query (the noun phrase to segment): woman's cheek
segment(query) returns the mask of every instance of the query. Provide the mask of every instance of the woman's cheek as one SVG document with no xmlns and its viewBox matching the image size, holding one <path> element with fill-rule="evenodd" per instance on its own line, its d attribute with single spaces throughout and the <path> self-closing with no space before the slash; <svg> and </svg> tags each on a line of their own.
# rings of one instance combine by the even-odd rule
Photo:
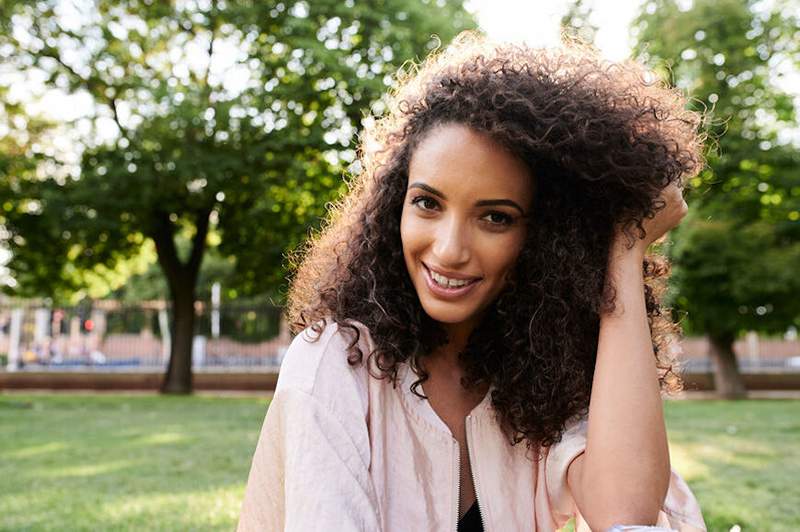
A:
<svg viewBox="0 0 800 532">
<path fill-rule="evenodd" d="M 515 232 L 508 232 L 507 234 L 495 235 L 484 243 L 484 249 L 491 250 L 490 256 L 495 258 L 495 263 L 500 267 L 504 267 L 514 263 L 521 250 L 523 239 Z"/>
<path fill-rule="evenodd" d="M 400 228 L 402 244 L 406 253 L 413 253 L 417 252 L 425 245 L 425 241 L 430 239 L 433 229 L 432 225 L 422 218 L 411 213 L 403 217 Z"/>
<path fill-rule="evenodd" d="M 524 233 L 522 234 L 515 234 L 499 248 L 496 256 L 498 257 L 497 268 L 503 272 L 502 278 L 504 285 L 513 271 L 524 244 Z"/>
</svg>

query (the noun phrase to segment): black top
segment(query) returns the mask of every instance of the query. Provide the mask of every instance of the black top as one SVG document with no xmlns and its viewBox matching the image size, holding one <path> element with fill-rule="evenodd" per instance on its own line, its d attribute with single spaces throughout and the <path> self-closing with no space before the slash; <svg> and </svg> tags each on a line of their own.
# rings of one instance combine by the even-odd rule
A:
<svg viewBox="0 0 800 532">
<path fill-rule="evenodd" d="M 457 529 L 458 532 L 483 532 L 483 527 L 477 499 L 469 509 L 458 522 Z"/>
</svg>

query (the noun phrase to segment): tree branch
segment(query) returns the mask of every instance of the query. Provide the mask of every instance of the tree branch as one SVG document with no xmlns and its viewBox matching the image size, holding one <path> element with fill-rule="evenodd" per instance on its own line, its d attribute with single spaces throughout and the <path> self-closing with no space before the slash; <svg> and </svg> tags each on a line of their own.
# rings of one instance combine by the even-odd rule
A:
<svg viewBox="0 0 800 532">
<path fill-rule="evenodd" d="M 114 120 L 119 129 L 122 136 L 128 138 L 127 130 L 122 126 L 119 115 L 116 96 L 107 96 L 105 92 L 111 86 L 101 81 L 97 81 L 96 90 L 90 80 L 83 77 L 71 66 L 64 62 L 55 49 L 47 47 L 40 52 L 26 51 L 35 58 L 39 58 L 46 57 L 55 60 L 78 84 L 84 88 L 91 94 L 109 106 L 112 112 Z"/>
<path fill-rule="evenodd" d="M 167 213 L 157 209 L 154 216 L 153 231 L 149 236 L 153 239 L 156 247 L 158 261 L 172 289 L 177 285 L 180 277 L 183 272 L 183 266 L 180 262 L 174 240 L 174 227 Z"/>
<path fill-rule="evenodd" d="M 114 120 L 118 127 L 122 136 L 127 139 L 129 138 L 126 129 L 122 125 L 119 116 L 116 97 L 108 97 L 109 104 L 112 110 Z"/>
<path fill-rule="evenodd" d="M 209 15 L 211 35 L 207 53 L 208 55 L 208 62 L 203 81 L 208 94 L 210 95 L 210 90 L 208 83 L 210 73 L 215 41 L 216 35 L 216 23 L 213 15 L 216 13 L 216 1 L 212 1 L 211 11 Z"/>
<path fill-rule="evenodd" d="M 193 237 L 191 253 L 187 265 L 187 269 L 190 275 L 194 278 L 200 268 L 206 247 L 206 243 L 210 220 L 210 210 L 204 209 L 197 212 L 197 217 L 195 221 L 196 232 Z"/>
<path fill-rule="evenodd" d="M 116 96 L 116 86 L 114 96 L 110 96 L 106 93 L 108 88 L 114 87 L 99 79 L 95 80 L 85 78 L 78 73 L 75 68 L 65 62 L 56 48 L 45 46 L 38 52 L 34 52 L 30 50 L 25 51 L 36 59 L 46 57 L 55 60 L 77 84 L 85 89 L 99 100 L 109 106 L 113 114 L 113 118 L 119 129 L 122 136 L 129 139 L 127 132 L 120 122 Z M 56 22 L 56 26 L 60 33 L 67 35 L 77 40 L 81 38 L 73 32 L 64 29 Z M 34 25 L 36 37 L 46 42 L 38 25 Z M 21 43 L 17 42 L 18 46 L 22 47 Z"/>
<path fill-rule="evenodd" d="M 209 16 L 211 36 L 207 52 L 208 56 L 208 62 L 206 70 L 204 74 L 203 85 L 204 94 L 207 105 L 211 106 L 211 88 L 209 84 L 209 80 L 216 36 L 216 23 L 214 15 L 216 14 L 217 2 L 213 0 L 211 6 Z M 219 119 L 217 116 L 214 123 L 212 139 L 216 134 L 218 122 L 219 124 Z"/>
</svg>

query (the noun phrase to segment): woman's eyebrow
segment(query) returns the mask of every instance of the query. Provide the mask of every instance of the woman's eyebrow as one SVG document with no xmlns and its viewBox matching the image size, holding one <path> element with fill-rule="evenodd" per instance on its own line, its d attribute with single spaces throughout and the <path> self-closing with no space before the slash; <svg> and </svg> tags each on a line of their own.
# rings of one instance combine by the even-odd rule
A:
<svg viewBox="0 0 800 532">
<path fill-rule="evenodd" d="M 448 199 L 443 193 L 428 185 L 420 182 L 416 182 L 409 185 L 408 189 L 415 188 L 419 188 L 437 196 L 444 200 Z"/>
<path fill-rule="evenodd" d="M 487 200 L 480 200 L 476 202 L 476 206 L 494 206 L 499 205 L 512 207 L 519 210 L 520 214 L 524 215 L 525 213 L 521 206 L 520 206 L 515 202 L 509 199 L 489 199 Z"/>
<path fill-rule="evenodd" d="M 526 214 L 519 204 L 509 199 L 486 199 L 477 201 L 475 205 L 479 207 L 484 206 L 495 206 L 500 205 L 512 207 L 520 211 L 522 215 Z M 439 197 L 444 200 L 448 199 L 443 193 L 432 187 L 424 183 L 416 182 L 411 184 L 408 188 L 419 188 Z"/>
</svg>

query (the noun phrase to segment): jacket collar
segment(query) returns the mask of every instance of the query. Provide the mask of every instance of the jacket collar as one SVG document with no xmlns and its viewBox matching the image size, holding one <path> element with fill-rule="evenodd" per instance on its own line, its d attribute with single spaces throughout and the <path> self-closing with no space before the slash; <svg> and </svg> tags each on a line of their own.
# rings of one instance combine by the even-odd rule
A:
<svg viewBox="0 0 800 532">
<path fill-rule="evenodd" d="M 451 431 L 441 418 L 435 412 L 427 399 L 421 398 L 411 391 L 411 385 L 419 378 L 407 363 L 402 363 L 398 369 L 399 392 L 406 408 L 412 416 L 433 430 L 452 439 Z M 468 416 L 475 418 L 481 417 L 493 411 L 491 404 L 491 396 L 494 386 L 490 386 L 487 393 L 478 405 L 474 407 Z M 419 386 L 416 391 L 424 393 Z"/>
</svg>

